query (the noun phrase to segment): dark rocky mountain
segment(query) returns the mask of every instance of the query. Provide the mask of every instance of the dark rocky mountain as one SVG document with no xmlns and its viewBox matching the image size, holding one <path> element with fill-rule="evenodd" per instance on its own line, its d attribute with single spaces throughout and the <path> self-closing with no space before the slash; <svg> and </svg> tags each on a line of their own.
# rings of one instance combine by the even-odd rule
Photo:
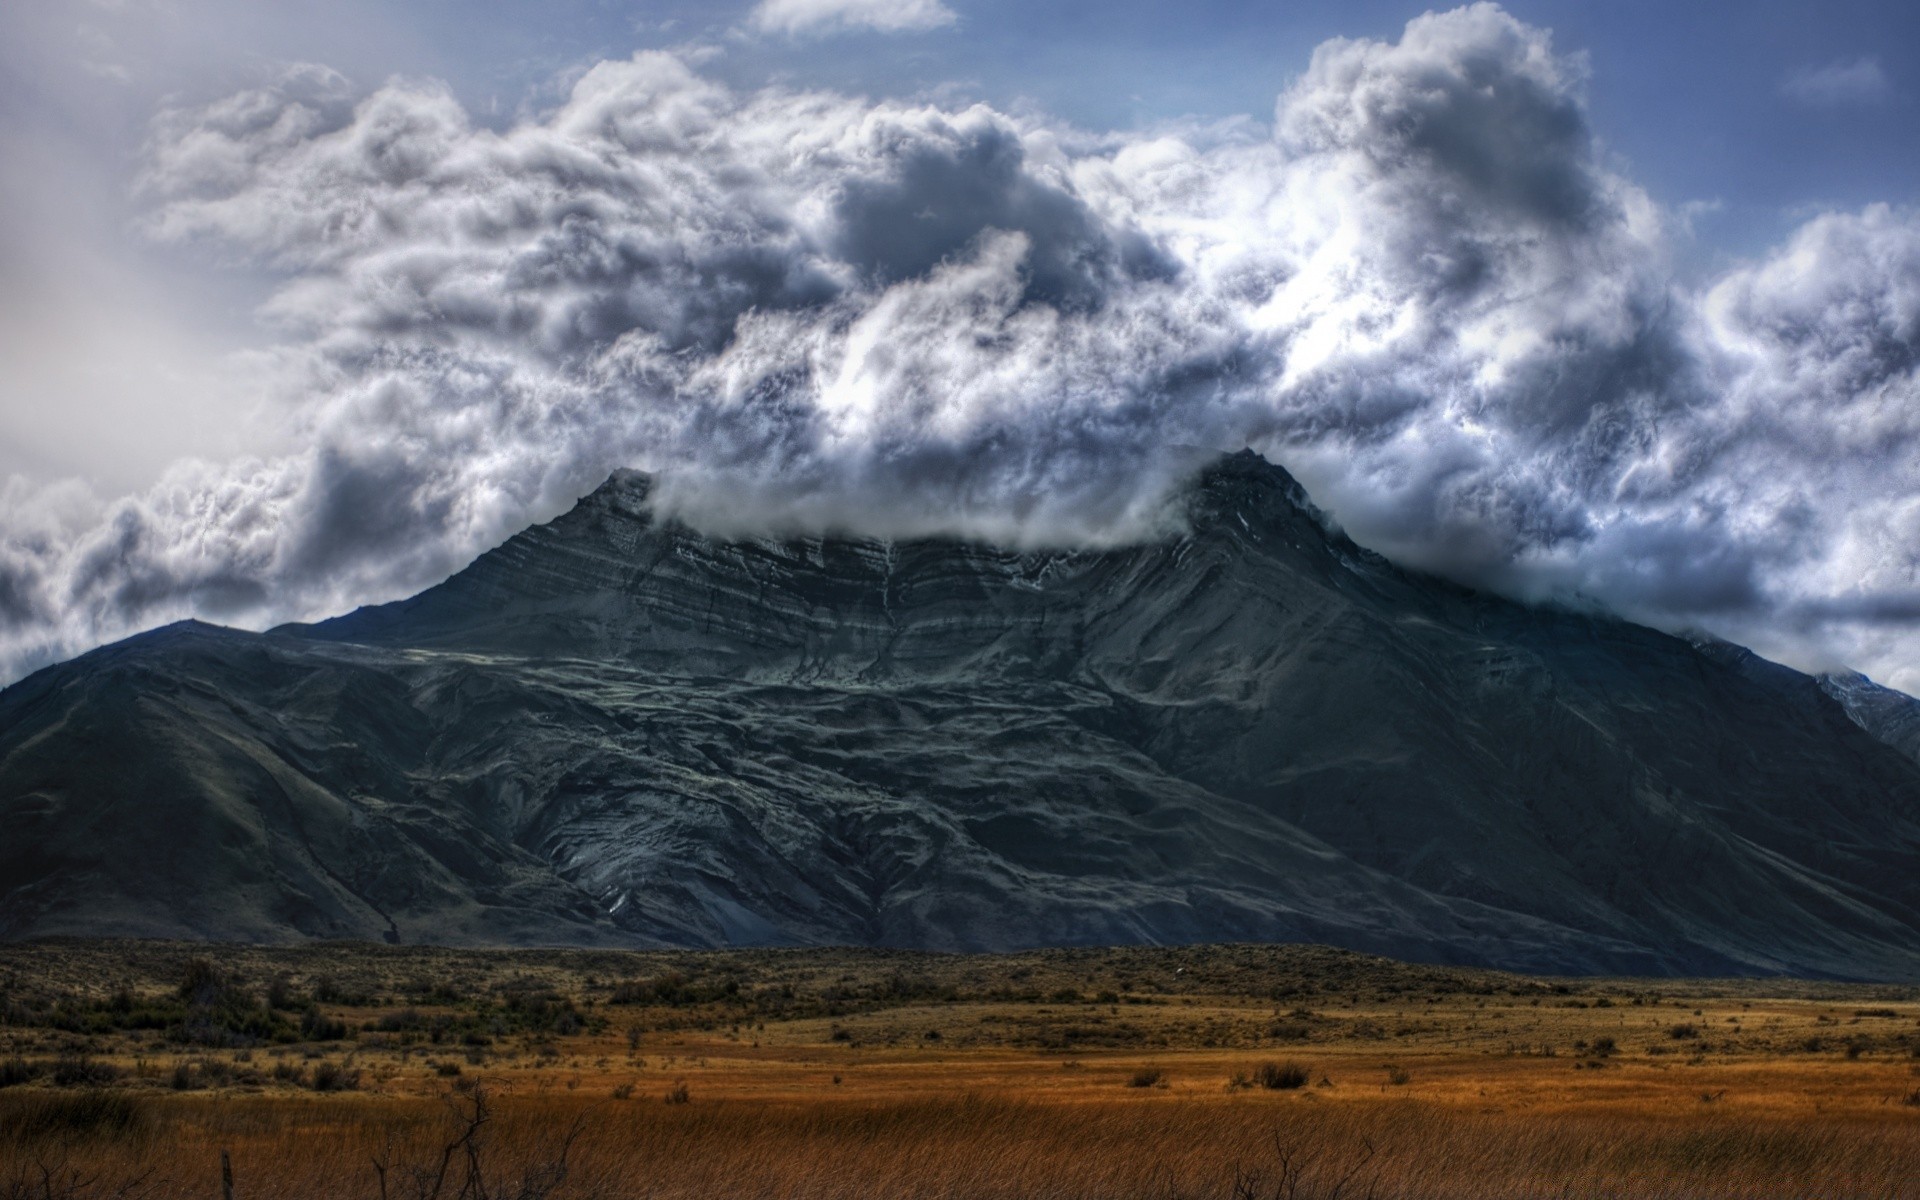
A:
<svg viewBox="0 0 1920 1200">
<path fill-rule="evenodd" d="M 1286 474 L 1246 453 L 1218 464 L 1192 486 L 1187 537 L 1101 552 L 1018 553 L 952 541 L 712 540 L 650 516 L 647 478 L 621 474 L 554 523 L 528 530 L 415 599 L 260 635 L 185 622 L 35 674 L 0 693 L 0 933 L 624 944 L 870 943 L 956 949 L 1123 942 L 1313 940 L 1416 959 L 1577 972 L 1772 972 L 1920 979 L 1920 764 L 1864 730 L 1818 679 L 1610 619 L 1519 605 L 1399 570 L 1328 530 Z"/>
<path fill-rule="evenodd" d="M 1920 762 L 1920 701 L 1901 692 L 1881 686 L 1856 672 L 1826 674 L 1818 677 L 1823 690 L 1836 700 L 1860 727 L 1916 762 Z"/>
</svg>

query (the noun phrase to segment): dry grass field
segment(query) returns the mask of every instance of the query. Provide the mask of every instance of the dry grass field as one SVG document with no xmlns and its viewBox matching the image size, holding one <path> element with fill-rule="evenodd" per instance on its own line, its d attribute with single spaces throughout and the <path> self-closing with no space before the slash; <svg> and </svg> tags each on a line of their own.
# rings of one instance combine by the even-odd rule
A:
<svg viewBox="0 0 1920 1200">
<path fill-rule="evenodd" d="M 266 948 L 54 941 L 0 947 L 0 1197 L 221 1197 L 224 1158 L 235 1198 L 806 1197 L 1079 1198 L 1920 1197 L 1920 989 L 1784 981 L 1558 980 L 1403 964 L 1308 945 L 1093 949 L 973 957 L 856 950 L 722 952 L 474 951 L 355 945 Z"/>
</svg>

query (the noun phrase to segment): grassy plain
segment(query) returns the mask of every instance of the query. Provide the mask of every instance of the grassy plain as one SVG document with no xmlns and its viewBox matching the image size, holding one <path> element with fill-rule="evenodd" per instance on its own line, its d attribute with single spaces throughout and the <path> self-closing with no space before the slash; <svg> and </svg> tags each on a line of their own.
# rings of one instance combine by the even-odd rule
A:
<svg viewBox="0 0 1920 1200">
<path fill-rule="evenodd" d="M 1398 963 L 1309 945 L 1093 949 L 968 957 L 865 950 L 715 952 L 479 951 L 336 944 L 274 949 L 109 941 L 0 945 L 0 1197 L 221 1196 L 224 1153 L 235 1197 L 835 1197 L 1131 1198 L 1920 1197 L 1920 989 L 1804 982 L 1550 979 Z"/>
</svg>

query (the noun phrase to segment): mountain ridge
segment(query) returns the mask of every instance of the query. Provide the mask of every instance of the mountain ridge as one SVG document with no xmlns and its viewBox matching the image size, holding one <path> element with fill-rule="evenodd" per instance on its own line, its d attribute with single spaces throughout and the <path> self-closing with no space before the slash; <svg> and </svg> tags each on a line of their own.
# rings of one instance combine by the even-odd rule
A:
<svg viewBox="0 0 1920 1200">
<path fill-rule="evenodd" d="M 1920 979 L 1920 766 L 1871 736 L 1811 677 L 1752 671 L 1685 640 L 1600 617 L 1527 607 L 1400 570 L 1332 532 L 1286 473 L 1245 453 L 1212 465 L 1189 492 L 1189 532 L 1141 547 L 1022 552 L 948 540 L 710 539 L 652 516 L 646 477 L 620 473 L 561 518 L 517 535 L 442 585 L 407 600 L 262 634 L 178 625 L 105 648 L 0 691 L 0 830 L 0 934 L 151 931 L 257 938 L 336 936 L 635 944 L 784 944 L 836 941 L 962 949 L 1115 941 L 1318 940 L 1401 957 L 1543 970 L 1773 972 Z M 159 845 L 194 827 L 191 879 L 146 867 L 101 814 L 116 813 Z M 111 747 L 114 770 L 76 768 L 73 746 Z"/>
</svg>

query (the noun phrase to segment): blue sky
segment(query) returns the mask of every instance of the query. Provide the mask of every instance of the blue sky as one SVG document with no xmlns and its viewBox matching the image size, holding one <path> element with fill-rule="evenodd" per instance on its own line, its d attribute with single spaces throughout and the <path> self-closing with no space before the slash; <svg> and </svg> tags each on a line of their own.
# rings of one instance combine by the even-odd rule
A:
<svg viewBox="0 0 1920 1200">
<path fill-rule="evenodd" d="M 1252 446 L 1290 468 L 1356 538 L 1406 563 L 1511 594 L 1597 605 L 1664 628 L 1724 635 L 1809 669 L 1849 665 L 1920 688 L 1920 8 L 1852 0 L 1693 4 L 1527 0 L 1461 9 L 1381 2 L 1014 3 L 1009 0 L 758 0 L 739 4 L 353 0 L 303 7 L 242 0 L 79 0 L 0 8 L 0 656 L 0 678 L 180 615 L 261 626 L 415 592 L 627 465 L 668 472 L 684 518 L 713 524 L 1078 544 L 1164 534 L 1164 499 L 1197 452 Z"/>
</svg>

